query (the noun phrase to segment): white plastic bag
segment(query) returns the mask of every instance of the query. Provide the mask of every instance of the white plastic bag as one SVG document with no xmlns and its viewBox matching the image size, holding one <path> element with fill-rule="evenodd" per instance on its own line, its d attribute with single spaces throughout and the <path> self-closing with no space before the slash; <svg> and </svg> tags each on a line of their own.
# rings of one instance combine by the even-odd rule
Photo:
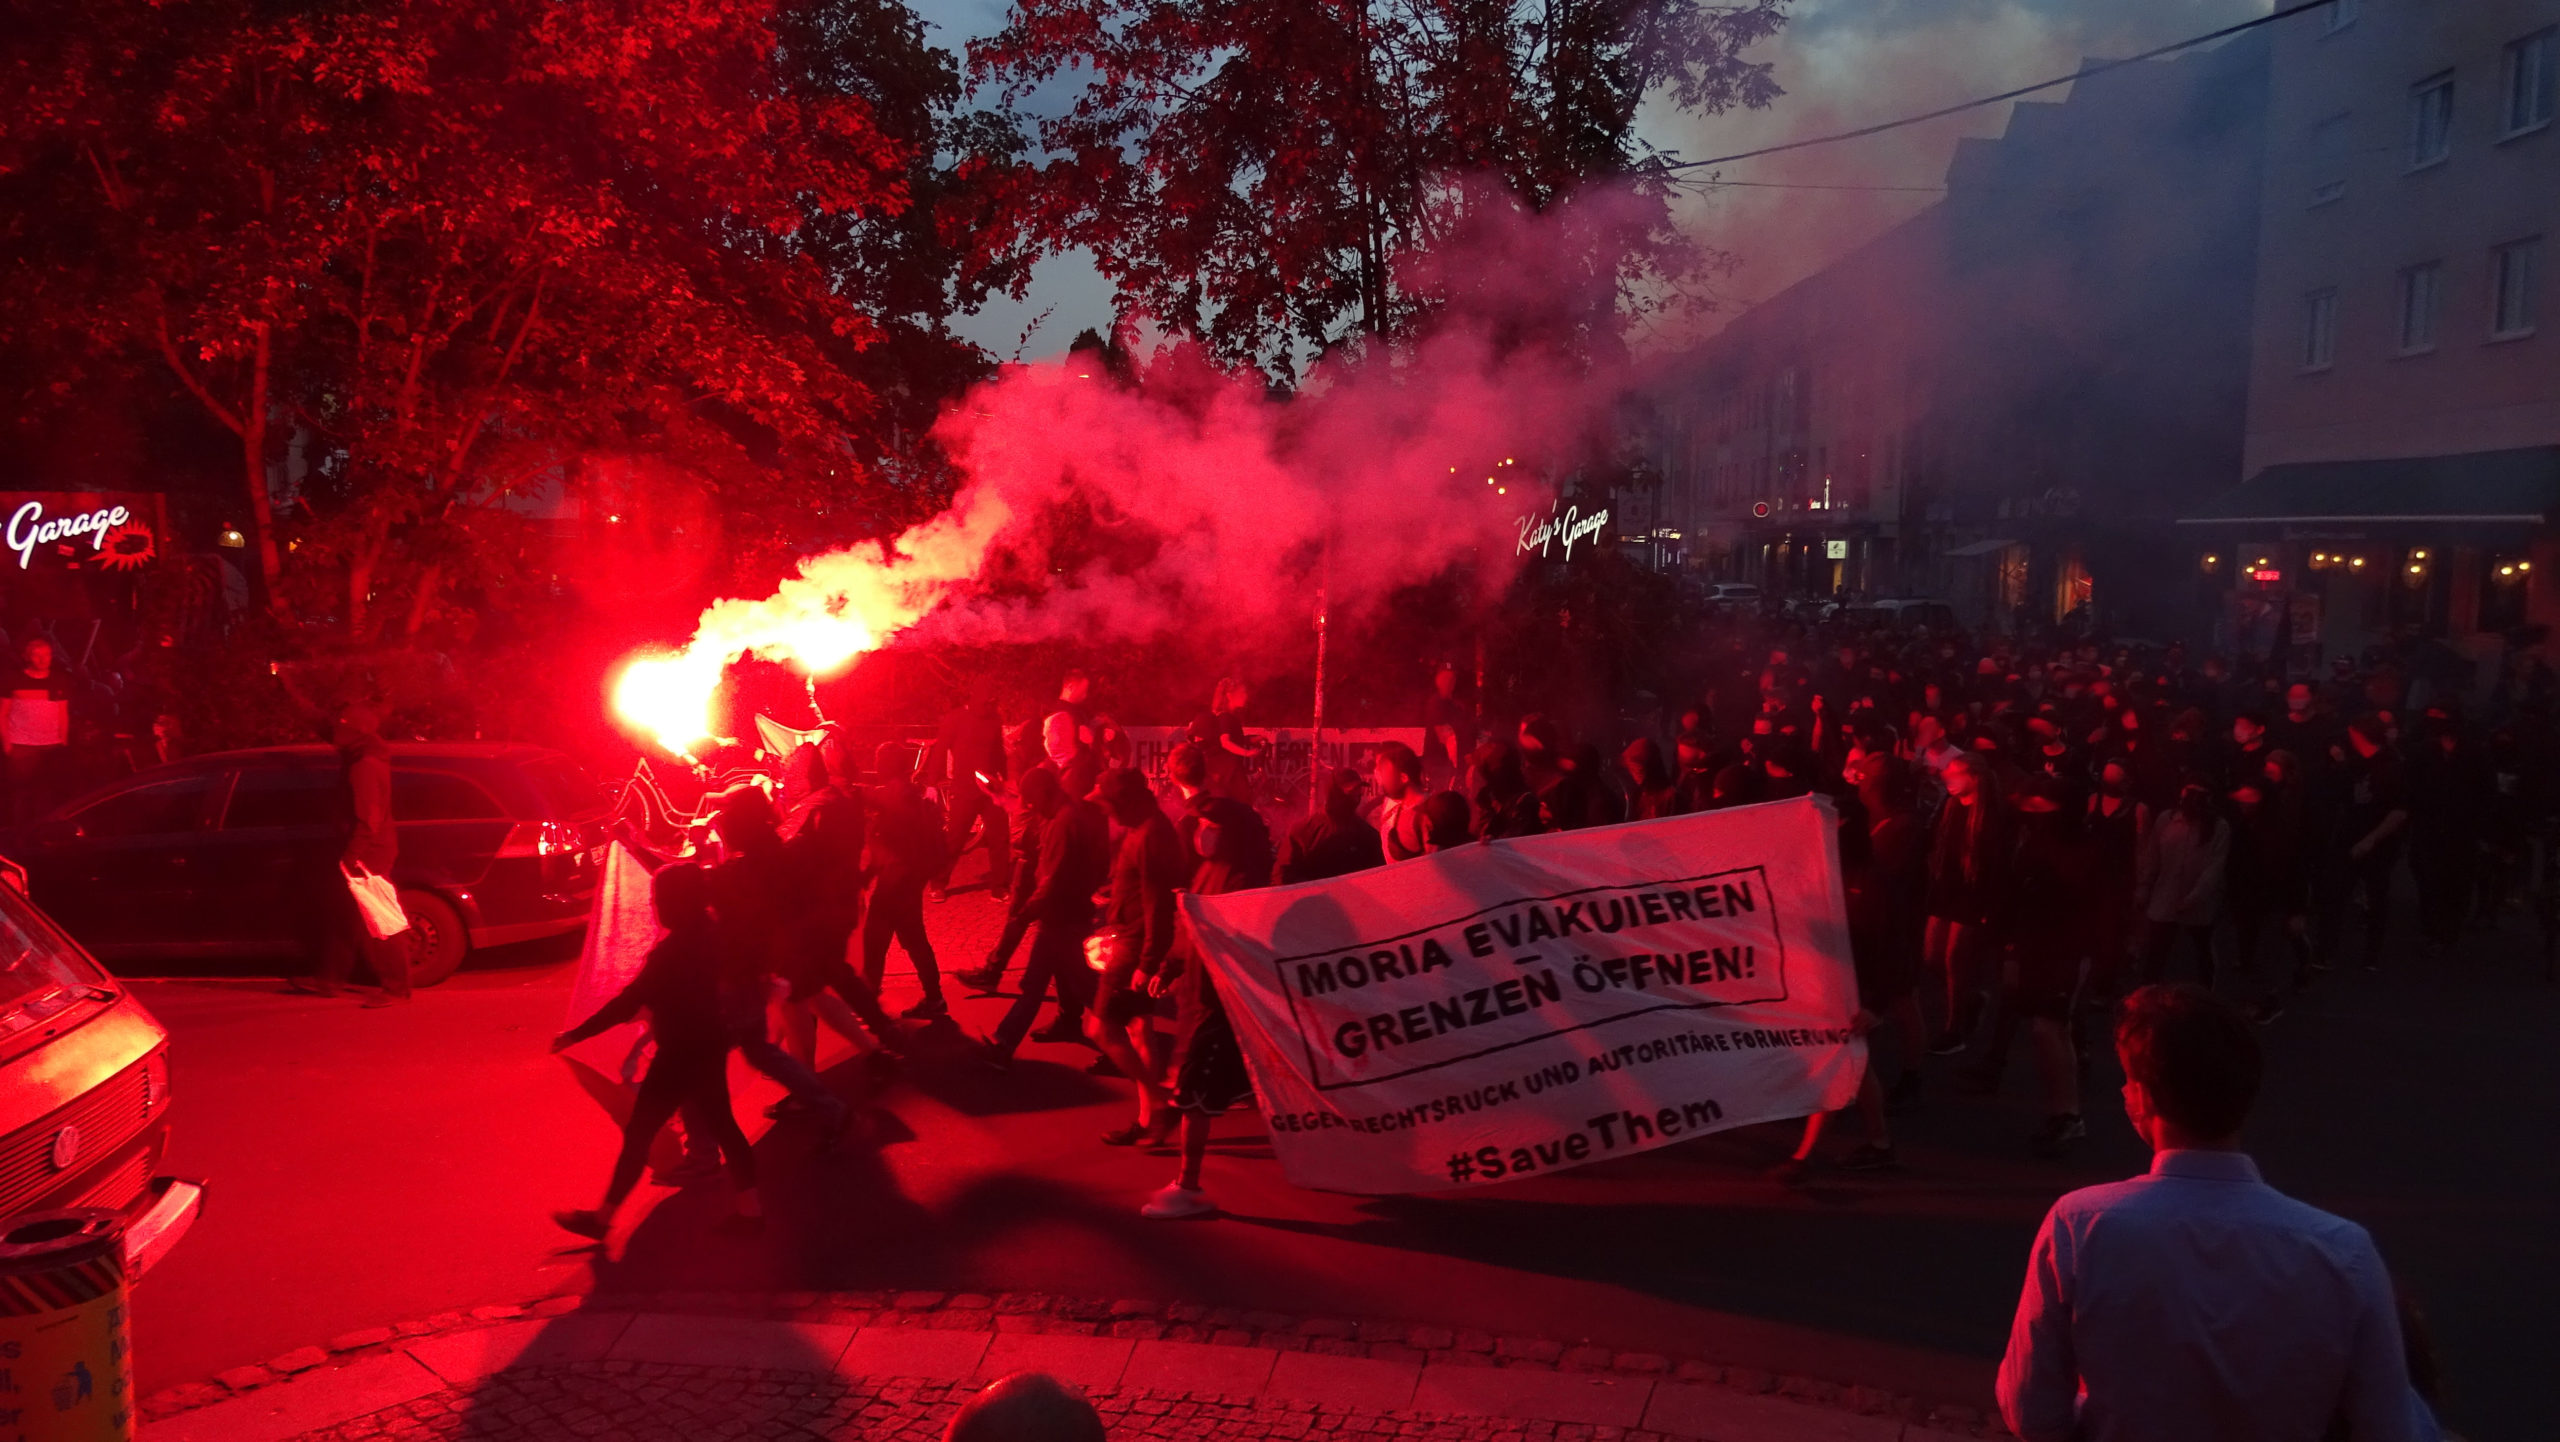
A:
<svg viewBox="0 0 2560 1442">
<path fill-rule="evenodd" d="M 389 878 L 367 871 L 360 873 L 347 870 L 342 863 L 342 870 L 370 936 L 381 941 L 409 930 L 410 922 L 399 900 L 397 890 Z"/>
</svg>

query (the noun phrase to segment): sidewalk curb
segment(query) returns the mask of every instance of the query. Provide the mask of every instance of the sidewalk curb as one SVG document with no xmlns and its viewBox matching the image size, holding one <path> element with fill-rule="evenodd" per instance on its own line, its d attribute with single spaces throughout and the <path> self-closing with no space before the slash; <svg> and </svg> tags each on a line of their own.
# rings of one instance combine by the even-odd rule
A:
<svg viewBox="0 0 2560 1442">
<path fill-rule="evenodd" d="M 1718 1442 L 1945 1442 L 2006 1431 L 1965 1408 L 1929 1408 L 1883 1391 L 1529 1339 L 1138 1301 L 1096 1302 L 1031 1295 L 864 1292 L 557 1297 L 361 1331 L 202 1383 L 167 1389 L 142 1402 L 154 1442 L 279 1442 L 451 1391 L 468 1392 L 503 1371 L 559 1367 L 611 1370 L 663 1364 L 783 1378 L 976 1384 L 1019 1370 L 1046 1370 L 1089 1392 L 1425 1418 L 1492 1418 Z"/>
</svg>

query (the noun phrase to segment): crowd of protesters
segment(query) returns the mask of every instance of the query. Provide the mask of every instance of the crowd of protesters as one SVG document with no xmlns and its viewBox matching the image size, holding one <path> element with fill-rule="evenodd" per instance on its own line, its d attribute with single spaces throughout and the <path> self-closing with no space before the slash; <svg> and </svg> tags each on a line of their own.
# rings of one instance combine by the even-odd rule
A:
<svg viewBox="0 0 2560 1442">
<path fill-rule="evenodd" d="M 776 791 L 742 787 L 715 807 L 720 854 L 702 903 L 746 939 L 723 956 L 736 1044 L 831 1128 L 840 1110 L 810 1072 L 820 1020 L 866 1051 L 894 1056 L 902 1034 L 878 999 L 893 941 L 913 965 L 921 995 L 904 1019 L 934 1025 L 951 1014 L 927 913 L 966 853 L 983 848 L 1004 924 L 991 954 L 950 979 L 989 996 L 1011 984 L 1012 1003 L 978 1044 L 985 1064 L 1003 1070 L 1027 1041 L 1090 1046 L 1094 1073 L 1128 1081 L 1134 1110 L 1103 1142 L 1179 1153 L 1179 1175 L 1146 1205 L 1153 1217 L 1207 1212 L 1198 1172 L 1211 1117 L 1250 1098 L 1233 1032 L 1176 918 L 1175 895 L 1313 880 L 1479 842 L 1825 793 L 1836 811 L 1863 1025 L 1880 1041 L 1858 1108 L 1867 1135 L 1840 1163 L 1864 1171 L 1895 1166 L 1889 1118 L 1933 1087 L 1996 1092 L 2023 1049 L 2044 1118 L 2026 1144 L 2058 1157 L 2080 1140 L 2091 1058 L 2115 1001 L 2136 985 L 2187 975 L 2268 1023 L 2331 967 L 2443 962 L 2464 934 L 2524 898 L 2560 788 L 2549 670 L 2512 666 L 2477 717 L 2459 694 L 2407 681 L 2389 665 L 2341 666 L 2320 682 L 2165 650 L 1743 621 L 1715 632 L 1687 702 L 1608 737 L 1575 737 L 1545 714 L 1487 728 L 1447 667 L 1435 677 L 1418 748 L 1388 742 L 1364 771 L 1325 775 L 1303 820 L 1257 805 L 1246 687 L 1224 680 L 1152 784 L 1081 673 L 1067 675 L 1052 704 L 1010 726 L 983 694 L 953 710 L 925 747 L 893 742 L 861 757 L 839 732 L 791 757 Z M 1828 1118 L 1814 1117 L 1781 1173 L 1792 1182 L 1817 1163 Z M 2394 926 L 2396 878 L 2406 864 L 2418 898 L 2413 936 Z M 766 1042 L 765 991 L 783 997 L 782 1045 Z M 713 964 L 678 946 L 667 966 Z M 1957 1059 L 1929 1082 L 1928 1057 Z"/>
</svg>

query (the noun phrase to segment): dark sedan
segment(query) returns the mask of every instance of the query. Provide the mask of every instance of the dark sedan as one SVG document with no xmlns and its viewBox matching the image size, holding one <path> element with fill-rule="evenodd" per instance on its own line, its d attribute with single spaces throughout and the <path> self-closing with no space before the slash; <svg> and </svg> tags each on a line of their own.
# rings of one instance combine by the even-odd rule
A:
<svg viewBox="0 0 2560 1442">
<path fill-rule="evenodd" d="M 67 804 L 12 843 L 30 876 L 32 898 L 91 952 L 110 961 L 278 956 L 311 950 L 319 940 L 314 888 L 331 884 L 347 812 L 336 753 L 327 747 L 303 745 L 207 755 L 144 772 Z M 564 753 L 521 745 L 396 743 L 390 748 L 400 857 L 392 875 L 414 927 L 414 982 L 429 986 L 450 976 L 472 949 L 559 935 L 587 919 L 610 796 Z"/>
</svg>

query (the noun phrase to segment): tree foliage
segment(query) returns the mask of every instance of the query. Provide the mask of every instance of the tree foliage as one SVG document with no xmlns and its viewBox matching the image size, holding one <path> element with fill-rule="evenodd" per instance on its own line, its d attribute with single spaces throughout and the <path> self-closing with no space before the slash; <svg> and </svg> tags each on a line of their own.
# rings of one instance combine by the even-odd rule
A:
<svg viewBox="0 0 2560 1442">
<path fill-rule="evenodd" d="M 1763 106 L 1779 93 L 1765 65 L 1743 59 L 1744 49 L 1779 29 L 1785 0 L 1016 0 L 1004 29 L 972 48 L 973 73 L 1017 105 L 1045 86 L 1070 86 L 1072 102 L 1037 129 L 1049 157 L 1019 188 L 1007 218 L 1022 244 L 1092 250 L 1126 310 L 1204 339 L 1222 359 L 1291 374 L 1294 357 L 1360 336 L 1394 337 L 1479 277 L 1398 265 L 1398 256 L 1426 254 L 1502 207 L 1570 207 L 1591 181 L 1618 180 L 1622 200 L 1574 231 L 1618 308 L 1680 287 L 1711 261 L 1671 225 L 1669 172 L 1635 132 L 1638 107 L 1651 95 L 1694 112 Z"/>
<path fill-rule="evenodd" d="M 415 633 L 455 588 L 489 583 L 523 497 L 578 485 L 587 457 L 644 455 L 712 488 L 725 508 L 752 519 L 904 501 L 884 436 L 917 409 L 864 355 L 889 339 L 930 384 L 967 372 L 975 353 L 943 331 L 959 255 L 918 191 L 958 188 L 936 167 L 958 78 L 897 0 L 699 0 L 641 7 L 582 0 L 21 0 L 0 50 L 0 76 L 28 99 L 0 117 L 0 256 L 11 276 L 0 333 L 58 356 L 70 385 L 75 363 L 161 367 L 238 441 L 241 481 L 273 606 L 337 623 L 352 640 Z M 267 516 L 272 467 L 295 479 L 286 515 Z"/>
</svg>

